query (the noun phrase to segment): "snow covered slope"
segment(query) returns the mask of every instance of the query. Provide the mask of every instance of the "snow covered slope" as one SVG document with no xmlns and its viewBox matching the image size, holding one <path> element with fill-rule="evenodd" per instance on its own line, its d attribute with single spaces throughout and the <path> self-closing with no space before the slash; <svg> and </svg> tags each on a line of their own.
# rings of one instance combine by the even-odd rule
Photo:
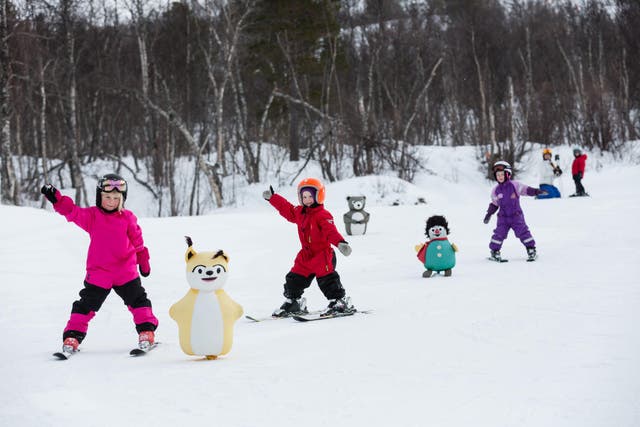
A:
<svg viewBox="0 0 640 427">
<path fill-rule="evenodd" d="M 258 324 L 240 320 L 236 325 L 233 351 L 218 361 L 205 361 L 182 354 L 168 308 L 186 293 L 184 235 L 192 236 L 196 250 L 224 249 L 231 256 L 227 293 L 253 315 L 267 315 L 282 302 L 282 283 L 299 246 L 295 229 L 258 197 L 263 188 L 254 187 L 255 201 L 240 209 L 224 209 L 205 217 L 139 218 L 151 256 L 152 275 L 143 281 L 161 323 L 156 337 L 163 343 L 145 358 L 129 358 L 128 351 L 137 341 L 129 313 L 113 292 L 91 324 L 80 354 L 67 362 L 52 361 L 51 353 L 60 348 L 62 331 L 83 280 L 87 238 L 83 231 L 54 213 L 38 209 L 1 206 L 0 345 L 6 357 L 1 369 L 0 425 L 7 426 L 271 426 L 558 426 L 640 426 L 640 335 L 639 198 L 640 167 L 610 163 L 599 171 L 589 170 L 584 183 L 592 198 L 545 200 L 522 199 L 525 215 L 538 245 L 539 261 L 527 264 L 522 244 L 510 233 L 502 252 L 511 262 L 502 265 L 485 260 L 495 217 L 489 225 L 482 224 L 491 186 L 472 165 L 471 153 L 459 149 L 431 155 L 428 169 L 436 172 L 418 177 L 414 186 L 383 177 L 352 179 L 328 185 L 327 206 L 343 231 L 342 214 L 347 211 L 346 194 L 366 194 L 371 220 L 366 236 L 347 237 L 354 250 L 348 259 L 338 254 L 337 269 L 357 308 L 374 310 L 373 314 L 304 324 L 288 319 Z M 424 240 L 425 219 L 432 214 L 445 214 L 451 226 L 450 240 L 460 247 L 452 277 L 423 278 L 413 247 Z M 315 284 L 305 293 L 311 308 L 323 308 L 326 302 Z M 572 189 L 570 177 L 564 177 L 565 195 Z M 277 189 L 291 201 L 294 189 Z M 524 174 L 526 184 L 537 184 L 533 175 Z M 427 204 L 413 204 L 422 196 Z M 402 205 L 390 206 L 395 197 Z"/>
</svg>

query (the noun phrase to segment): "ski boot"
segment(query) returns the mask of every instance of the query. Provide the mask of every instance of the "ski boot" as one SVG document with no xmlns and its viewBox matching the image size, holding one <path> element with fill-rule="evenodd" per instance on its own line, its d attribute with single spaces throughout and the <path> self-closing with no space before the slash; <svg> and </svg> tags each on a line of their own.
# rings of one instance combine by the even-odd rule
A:
<svg viewBox="0 0 640 427">
<path fill-rule="evenodd" d="M 328 306 L 321 314 L 321 316 L 327 316 L 332 315 L 338 313 L 348 313 L 356 311 L 355 307 L 351 304 L 351 298 L 346 296 L 331 300 L 330 301 Z"/>
<path fill-rule="evenodd" d="M 143 331 L 139 333 L 139 337 L 138 346 L 141 350 L 146 351 L 147 351 L 154 346 L 155 342 L 155 335 L 153 331 Z"/>
<path fill-rule="evenodd" d="M 68 354 L 72 354 L 78 351 L 79 343 L 79 341 L 75 338 L 71 337 L 67 337 L 63 342 L 62 353 Z"/>
<path fill-rule="evenodd" d="M 307 314 L 308 312 L 306 304 L 306 299 L 301 297 L 302 298 L 294 299 L 287 298 L 280 308 L 274 311 L 272 314 L 273 317 L 289 317 L 292 315 L 296 315 Z"/>
<path fill-rule="evenodd" d="M 528 257 L 527 260 L 528 262 L 535 261 L 537 257 L 536 247 L 529 247 L 527 249 L 526 247 Z"/>
<path fill-rule="evenodd" d="M 489 259 L 498 262 L 503 262 L 500 251 L 498 249 L 497 251 L 491 250 L 490 257 Z"/>
</svg>

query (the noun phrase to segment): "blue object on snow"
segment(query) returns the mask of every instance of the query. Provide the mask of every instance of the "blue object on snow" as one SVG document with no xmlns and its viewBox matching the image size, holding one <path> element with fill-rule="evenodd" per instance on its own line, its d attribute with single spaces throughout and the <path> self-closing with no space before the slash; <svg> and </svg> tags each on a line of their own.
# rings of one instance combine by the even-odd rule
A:
<svg viewBox="0 0 640 427">
<path fill-rule="evenodd" d="M 539 188 L 547 193 L 547 194 L 537 196 L 538 199 L 561 198 L 561 195 L 557 187 L 547 184 L 541 184 Z"/>
</svg>

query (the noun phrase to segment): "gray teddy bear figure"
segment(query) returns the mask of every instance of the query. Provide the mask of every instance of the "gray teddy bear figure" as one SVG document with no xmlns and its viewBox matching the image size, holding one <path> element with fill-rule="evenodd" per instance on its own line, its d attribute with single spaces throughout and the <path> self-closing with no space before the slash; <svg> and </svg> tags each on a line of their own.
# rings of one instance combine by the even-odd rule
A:
<svg viewBox="0 0 640 427">
<path fill-rule="evenodd" d="M 364 235 L 366 232 L 367 226 L 370 216 L 370 214 L 364 210 L 366 198 L 365 196 L 349 196 L 347 199 L 349 207 L 349 211 L 343 215 L 346 231 L 348 235 Z"/>
</svg>

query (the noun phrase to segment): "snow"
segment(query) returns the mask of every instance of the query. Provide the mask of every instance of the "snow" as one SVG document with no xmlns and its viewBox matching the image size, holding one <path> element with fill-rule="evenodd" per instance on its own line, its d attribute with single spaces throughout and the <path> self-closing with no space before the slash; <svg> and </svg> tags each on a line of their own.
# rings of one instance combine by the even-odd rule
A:
<svg viewBox="0 0 640 427">
<path fill-rule="evenodd" d="M 494 217 L 489 225 L 482 224 L 492 184 L 478 170 L 473 149 L 432 147 L 424 149 L 424 172 L 411 184 L 383 176 L 348 179 L 327 185 L 327 205 L 344 233 L 342 214 L 347 211 L 346 195 L 366 194 L 371 220 L 365 236 L 346 236 L 354 250 L 348 259 L 338 254 L 337 269 L 355 306 L 374 313 L 304 324 L 288 319 L 262 323 L 237 322 L 231 353 L 213 362 L 185 355 L 179 347 L 176 325 L 167 312 L 186 292 L 184 235 L 192 236 L 196 250 L 224 249 L 230 256 L 230 276 L 225 289 L 250 315 L 265 316 L 282 303 L 282 282 L 299 247 L 295 228 L 259 197 L 267 185 L 247 187 L 243 207 L 221 209 L 201 217 L 139 218 L 151 256 L 152 275 L 143 281 L 161 323 L 156 335 L 161 345 L 142 359 L 127 356 L 137 339 L 129 313 L 113 292 L 92 322 L 80 354 L 66 362 L 54 361 L 50 354 L 60 348 L 62 331 L 82 283 L 88 238 L 84 232 L 52 211 L 1 205 L 0 332 L 5 360 L 1 368 L 0 425 L 13 426 L 176 426 L 280 426 L 284 425 L 417 426 L 640 426 L 640 367 L 638 231 L 640 167 L 635 163 L 591 154 L 584 183 L 592 197 L 549 200 L 522 199 L 523 209 L 538 246 L 539 261 L 527 264 L 522 246 L 511 232 L 502 250 L 509 263 L 499 264 L 486 261 Z M 425 219 L 432 214 L 445 214 L 451 227 L 450 240 L 460 248 L 452 277 L 424 278 L 413 247 L 424 240 Z M 517 179 L 536 186 L 536 151 L 523 164 Z M 305 295 L 312 310 L 327 303 L 314 282 Z M 560 185 L 564 196 L 573 190 L 568 159 Z M 282 186 L 276 189 L 291 201 L 296 196 L 294 187 Z M 127 207 L 137 210 L 133 187 Z M 570 147 L 565 147 L 561 158 L 569 159 Z"/>
</svg>

